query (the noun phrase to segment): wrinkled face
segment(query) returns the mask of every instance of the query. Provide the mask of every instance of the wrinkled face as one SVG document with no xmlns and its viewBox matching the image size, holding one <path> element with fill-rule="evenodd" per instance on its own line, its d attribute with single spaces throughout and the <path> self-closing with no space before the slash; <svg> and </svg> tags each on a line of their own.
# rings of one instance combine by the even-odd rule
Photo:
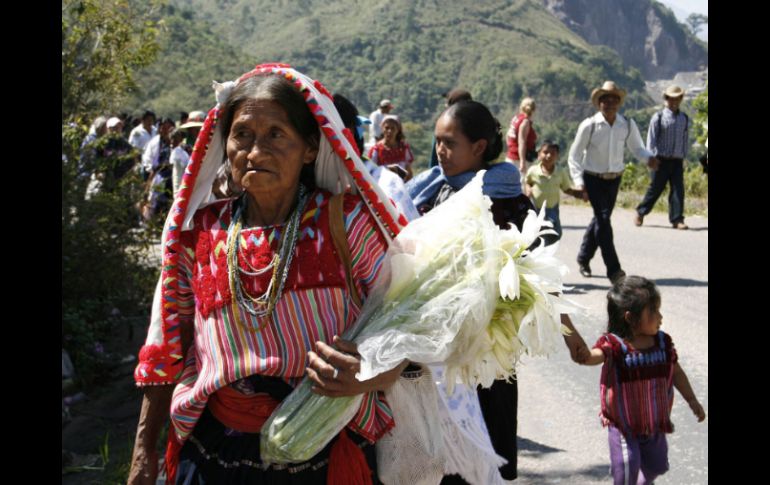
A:
<svg viewBox="0 0 770 485">
<path fill-rule="evenodd" d="M 435 128 L 436 150 L 441 168 L 446 176 L 454 176 L 470 170 L 476 171 L 483 168 L 482 156 L 486 147 L 486 140 L 480 139 L 475 142 L 471 142 L 460 129 L 459 123 L 451 116 L 444 114 L 438 120 Z"/>
<path fill-rule="evenodd" d="M 606 118 L 612 118 L 616 115 L 620 105 L 620 100 L 619 96 L 607 94 L 599 98 L 599 106 L 600 110 Z"/>
<path fill-rule="evenodd" d="M 643 310 L 640 320 L 633 333 L 637 335 L 656 336 L 662 324 L 662 315 L 660 312 L 660 305 L 659 304 L 654 308 L 649 306 Z"/>
<path fill-rule="evenodd" d="M 540 150 L 539 154 L 539 158 L 543 166 L 550 171 L 555 165 L 559 157 L 559 150 L 552 146 L 550 147 L 544 147 Z"/>
<path fill-rule="evenodd" d="M 384 137 L 385 142 L 389 144 L 395 143 L 399 132 L 398 124 L 392 120 L 386 120 L 382 125 L 382 130 Z"/>
<path fill-rule="evenodd" d="M 666 105 L 670 110 L 675 112 L 679 110 L 679 107 L 683 99 L 683 96 L 678 97 L 674 98 L 666 96 L 665 97 L 665 103 Z"/>
<path fill-rule="evenodd" d="M 313 163 L 319 149 L 312 148 L 296 130 L 290 121 L 286 112 L 281 105 L 273 101 L 252 99 L 243 103 L 235 112 L 227 141 L 226 153 L 231 163 L 233 180 L 254 197 L 266 194 L 293 193 L 298 186 L 302 165 Z"/>
</svg>

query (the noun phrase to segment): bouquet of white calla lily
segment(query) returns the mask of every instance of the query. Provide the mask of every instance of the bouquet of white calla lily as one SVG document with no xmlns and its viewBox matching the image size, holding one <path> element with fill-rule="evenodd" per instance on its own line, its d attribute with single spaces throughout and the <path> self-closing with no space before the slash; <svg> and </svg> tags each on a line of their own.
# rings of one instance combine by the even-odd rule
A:
<svg viewBox="0 0 770 485">
<path fill-rule="evenodd" d="M 380 276 L 368 298 L 355 325 L 344 337 L 357 343 L 361 361 L 358 380 L 367 380 L 400 364 L 404 359 L 424 363 L 441 363 L 446 367 L 445 382 L 450 395 L 456 381 L 471 386 L 491 386 L 494 380 L 513 376 L 521 354 L 544 355 L 554 352 L 565 329 L 560 322 L 560 314 L 567 306 L 559 295 L 563 291 L 562 278 L 568 269 L 555 256 L 555 247 L 541 244 L 533 250 L 528 249 L 541 235 L 554 233 L 542 207 L 539 213 L 530 211 L 520 232 L 515 226 L 502 231 L 495 224 L 490 210 L 491 201 L 482 191 L 484 171 L 480 171 L 465 187 L 428 214 L 405 227 L 394 240 L 387 253 Z M 262 431 L 262 459 L 267 462 L 300 462 L 314 456 L 345 426 L 361 402 L 360 396 L 349 398 L 330 398 L 311 393 L 307 378 L 272 414 Z"/>
</svg>

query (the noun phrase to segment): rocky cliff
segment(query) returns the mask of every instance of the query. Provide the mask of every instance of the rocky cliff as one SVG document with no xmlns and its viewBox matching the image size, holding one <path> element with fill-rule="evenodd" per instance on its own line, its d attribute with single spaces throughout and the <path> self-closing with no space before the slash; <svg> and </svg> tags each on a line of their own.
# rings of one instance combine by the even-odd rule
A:
<svg viewBox="0 0 770 485">
<path fill-rule="evenodd" d="M 646 80 L 672 78 L 677 72 L 702 70 L 708 67 L 708 53 L 706 48 L 680 24 L 668 8 L 653 0 L 542 0 L 547 9 L 568 27 L 588 42 L 595 45 L 605 45 L 617 51 L 627 65 L 640 68 Z"/>
</svg>

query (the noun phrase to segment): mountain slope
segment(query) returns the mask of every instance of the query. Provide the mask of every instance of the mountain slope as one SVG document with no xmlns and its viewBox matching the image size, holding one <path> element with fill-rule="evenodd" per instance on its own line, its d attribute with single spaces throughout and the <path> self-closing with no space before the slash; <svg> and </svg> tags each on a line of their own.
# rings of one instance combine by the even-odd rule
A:
<svg viewBox="0 0 770 485">
<path fill-rule="evenodd" d="M 170 60 L 166 60 L 166 79 L 153 86 L 154 94 L 145 97 L 147 103 L 170 99 L 169 90 L 176 90 L 199 109 L 202 101 L 211 102 L 208 94 L 200 101 L 193 101 L 190 92 L 207 92 L 212 78 L 234 78 L 243 72 L 242 59 L 248 59 L 247 66 L 269 61 L 283 61 L 321 80 L 332 90 L 347 95 L 364 112 L 370 112 L 381 98 L 391 98 L 405 119 L 429 125 L 444 104 L 440 94 L 458 85 L 467 88 L 503 119 L 511 117 L 523 96 L 532 95 L 542 102 L 541 119 L 578 118 L 591 108 L 587 102 L 590 91 L 605 78 L 612 78 L 648 103 L 639 71 L 625 68 L 616 53 L 590 45 L 549 13 L 539 0 L 483 1 L 389 0 L 194 0 L 190 2 L 174 1 L 178 11 L 188 4 L 194 11 L 193 32 L 211 30 L 203 36 L 220 44 L 196 47 L 168 45 Z M 178 50 L 190 52 L 183 63 L 171 61 Z M 185 79 L 185 91 L 179 91 L 177 79 Z M 188 42 L 199 42 L 197 35 L 188 35 Z M 208 58 L 213 65 L 207 73 L 205 67 Z M 188 66 L 195 74 L 187 74 Z"/>
<path fill-rule="evenodd" d="M 653 80 L 662 78 L 671 79 L 677 72 L 703 70 L 708 64 L 708 53 L 706 45 L 691 34 L 687 28 L 678 22 L 672 11 L 664 5 L 653 0 L 542 0 L 547 9 L 572 30 L 593 45 L 606 45 L 618 52 L 626 64 L 640 67 L 645 79 Z"/>
</svg>

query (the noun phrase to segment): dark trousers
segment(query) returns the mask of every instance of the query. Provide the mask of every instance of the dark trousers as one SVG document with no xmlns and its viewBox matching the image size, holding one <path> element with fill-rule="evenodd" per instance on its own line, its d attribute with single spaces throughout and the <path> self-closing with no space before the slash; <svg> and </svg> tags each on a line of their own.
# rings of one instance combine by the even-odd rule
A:
<svg viewBox="0 0 770 485">
<path fill-rule="evenodd" d="M 651 212 L 654 205 L 665 188 L 667 183 L 670 183 L 670 190 L 668 199 L 669 205 L 669 219 L 672 224 L 684 221 L 683 211 L 684 203 L 684 187 L 683 176 L 684 164 L 682 159 L 678 158 L 673 158 L 657 157 L 660 161 L 660 165 L 658 169 L 651 172 L 651 182 L 642 201 L 637 207 L 637 211 L 642 217 Z"/>
<path fill-rule="evenodd" d="M 595 254 L 596 250 L 600 247 L 603 260 L 607 270 L 607 277 L 614 275 L 621 267 L 613 242 L 613 232 L 610 219 L 616 200 L 621 180 L 621 176 L 613 180 L 605 180 L 584 172 L 584 184 L 593 210 L 594 216 L 586 230 L 577 258 L 578 262 L 582 264 L 588 264 Z"/>
</svg>

